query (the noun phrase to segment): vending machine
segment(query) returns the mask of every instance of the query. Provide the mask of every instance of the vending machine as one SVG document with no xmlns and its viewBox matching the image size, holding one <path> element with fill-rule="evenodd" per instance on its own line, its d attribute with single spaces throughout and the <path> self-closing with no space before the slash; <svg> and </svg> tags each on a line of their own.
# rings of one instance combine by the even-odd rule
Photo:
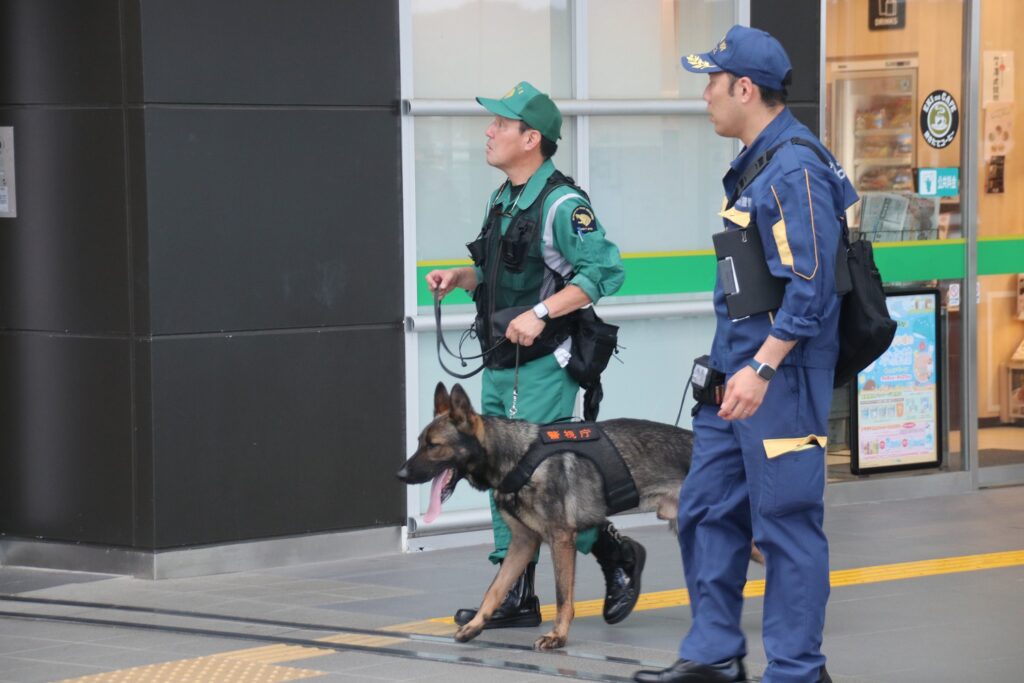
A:
<svg viewBox="0 0 1024 683">
<path fill-rule="evenodd" d="M 914 192 L 913 171 L 915 164 L 917 129 L 915 110 L 917 99 L 917 59 L 912 57 L 886 59 L 835 61 L 829 64 L 830 97 L 832 114 L 827 124 L 827 138 L 832 150 L 849 175 L 858 192 Z"/>
</svg>

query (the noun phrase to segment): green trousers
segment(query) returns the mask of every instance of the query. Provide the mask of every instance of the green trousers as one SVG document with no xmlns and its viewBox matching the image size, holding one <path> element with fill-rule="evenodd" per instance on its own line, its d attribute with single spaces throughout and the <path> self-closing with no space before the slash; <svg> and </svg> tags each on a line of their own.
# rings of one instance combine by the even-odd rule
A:
<svg viewBox="0 0 1024 683">
<path fill-rule="evenodd" d="M 543 424 L 572 416 L 579 386 L 557 362 L 552 353 L 520 367 L 516 419 Z M 515 374 L 515 369 L 487 370 L 483 372 L 482 415 L 508 417 L 508 411 L 511 406 Z M 489 558 L 495 565 L 506 556 L 512 533 L 498 511 L 494 501 L 493 490 L 489 494 L 495 547 Z M 596 527 L 577 533 L 576 548 L 583 553 L 589 553 L 598 536 Z"/>
</svg>

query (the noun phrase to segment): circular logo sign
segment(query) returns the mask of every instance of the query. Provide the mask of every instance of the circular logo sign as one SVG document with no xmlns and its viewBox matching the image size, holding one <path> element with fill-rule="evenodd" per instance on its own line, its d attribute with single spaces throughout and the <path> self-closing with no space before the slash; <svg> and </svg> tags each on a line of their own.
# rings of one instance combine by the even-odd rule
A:
<svg viewBox="0 0 1024 683">
<path fill-rule="evenodd" d="M 958 130 L 959 120 L 958 107 L 953 97 L 949 92 L 942 90 L 934 90 L 925 100 L 922 106 L 920 117 L 920 124 L 922 135 L 927 143 L 934 148 L 943 148 L 949 145 L 955 137 Z"/>
</svg>

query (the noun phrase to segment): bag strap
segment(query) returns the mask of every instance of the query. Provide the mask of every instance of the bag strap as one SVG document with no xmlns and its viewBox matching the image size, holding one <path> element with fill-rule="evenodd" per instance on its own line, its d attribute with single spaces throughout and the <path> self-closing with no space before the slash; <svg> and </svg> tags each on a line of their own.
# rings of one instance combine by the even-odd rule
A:
<svg viewBox="0 0 1024 683">
<path fill-rule="evenodd" d="M 740 176 L 727 206 L 732 207 L 738 199 L 740 195 L 767 166 L 780 148 L 788 144 L 797 144 L 811 149 L 818 157 L 825 166 L 830 166 L 830 161 L 819 148 L 816 144 L 803 138 L 795 137 L 776 145 L 768 150 L 748 165 Z"/>
</svg>

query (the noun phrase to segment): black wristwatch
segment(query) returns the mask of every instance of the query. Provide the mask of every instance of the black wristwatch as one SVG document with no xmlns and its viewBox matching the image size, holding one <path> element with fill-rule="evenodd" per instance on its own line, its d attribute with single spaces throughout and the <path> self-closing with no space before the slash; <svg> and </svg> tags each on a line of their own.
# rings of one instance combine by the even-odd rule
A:
<svg viewBox="0 0 1024 683">
<path fill-rule="evenodd" d="M 533 307 L 533 311 L 539 320 L 546 322 L 550 321 L 550 317 L 549 310 L 543 302 L 540 302 Z"/>
<path fill-rule="evenodd" d="M 760 363 L 754 359 L 750 359 L 747 364 L 749 367 L 753 368 L 758 376 L 765 381 L 770 381 L 774 376 L 776 372 L 776 369 L 766 363 Z"/>
</svg>

